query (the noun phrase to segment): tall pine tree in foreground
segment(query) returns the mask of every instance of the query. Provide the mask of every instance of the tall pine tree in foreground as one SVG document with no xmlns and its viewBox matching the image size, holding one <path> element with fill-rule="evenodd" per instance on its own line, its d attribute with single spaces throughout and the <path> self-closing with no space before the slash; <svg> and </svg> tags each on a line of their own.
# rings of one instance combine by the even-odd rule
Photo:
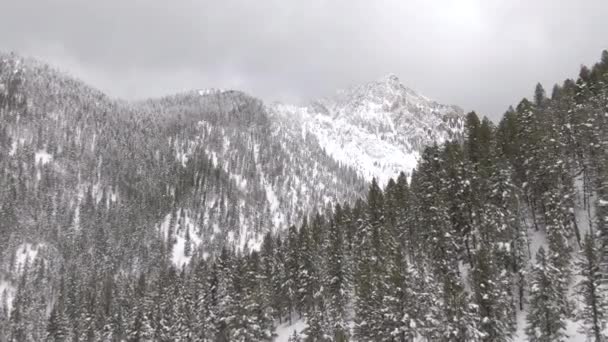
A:
<svg viewBox="0 0 608 342">
<path fill-rule="evenodd" d="M 566 323 L 565 324 L 566 315 L 563 311 L 563 303 L 566 299 L 566 294 L 559 290 L 562 288 L 557 284 L 560 282 L 561 271 L 553 265 L 542 247 L 538 251 L 536 258 L 537 259 L 531 274 L 530 304 L 527 319 L 527 323 L 526 332 L 531 342 L 556 342 L 565 341 L 566 337 L 565 331 Z"/>
<path fill-rule="evenodd" d="M 582 322 L 580 331 L 586 335 L 594 342 L 601 342 L 608 341 L 608 331 L 606 331 L 608 315 L 608 297 L 601 285 L 600 256 L 600 251 L 592 235 L 586 234 L 583 246 L 576 264 L 580 271 L 579 275 L 581 279 L 577 286 L 577 293 L 582 303 L 582 308 L 577 314 L 577 318 Z"/>
<path fill-rule="evenodd" d="M 347 341 L 348 332 L 346 307 L 349 293 L 350 276 L 347 268 L 343 227 L 344 227 L 344 216 L 340 205 L 336 205 L 334 214 L 334 218 L 329 224 L 329 229 L 324 242 L 325 260 L 325 266 L 323 284 L 327 307 L 327 317 L 330 333 L 334 341 L 340 342 Z"/>
<path fill-rule="evenodd" d="M 499 260 L 495 251 L 489 246 L 487 242 L 482 241 L 479 248 L 475 254 L 475 263 L 472 270 L 471 277 L 471 281 L 474 299 L 479 311 L 480 321 L 480 329 L 483 341 L 488 341 L 503 342 L 510 341 L 510 337 L 513 331 L 514 321 L 513 307 L 511 297 L 512 296 L 508 273 L 500 267 Z"/>
</svg>

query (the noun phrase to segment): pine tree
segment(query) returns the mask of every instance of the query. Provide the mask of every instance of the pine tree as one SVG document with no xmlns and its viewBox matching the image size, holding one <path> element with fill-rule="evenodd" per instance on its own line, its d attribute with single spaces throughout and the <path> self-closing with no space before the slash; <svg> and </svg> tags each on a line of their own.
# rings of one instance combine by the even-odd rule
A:
<svg viewBox="0 0 608 342">
<path fill-rule="evenodd" d="M 418 324 L 415 322 L 420 318 L 417 314 L 416 309 L 419 305 L 419 295 L 413 287 L 415 282 L 413 271 L 409 266 L 405 257 L 399 248 L 392 256 L 388 267 L 387 292 L 382 299 L 383 333 L 387 338 L 391 338 L 397 341 L 412 341 L 418 334 Z"/>
<path fill-rule="evenodd" d="M 285 315 L 288 314 L 291 318 L 291 312 L 288 312 L 289 302 L 288 288 L 285 284 L 286 276 L 287 273 L 285 268 L 286 262 L 285 263 L 286 255 L 286 245 L 280 237 L 276 237 L 276 245 L 273 256 L 273 263 L 275 267 L 270 281 L 270 288 L 266 291 L 271 291 L 272 294 L 271 299 L 271 304 L 273 308 L 272 312 L 277 316 L 280 323 L 285 319 Z"/>
<path fill-rule="evenodd" d="M 172 286 L 174 293 L 176 293 L 176 298 L 174 302 L 173 309 L 175 320 L 174 328 L 172 332 L 173 335 L 176 340 L 188 341 L 194 339 L 195 334 L 193 320 L 194 314 L 194 300 L 193 296 L 189 290 L 189 280 L 184 269 L 182 269 L 181 273 Z"/>
<path fill-rule="evenodd" d="M 153 338 L 153 327 L 148 316 L 149 312 L 149 308 L 146 304 L 146 295 L 149 288 L 148 288 L 145 275 L 143 274 L 139 276 L 135 290 L 133 294 L 134 298 L 134 302 L 128 315 L 128 320 L 126 323 L 126 329 L 125 333 L 128 341 L 136 342 L 145 341 Z"/>
<path fill-rule="evenodd" d="M 547 99 L 546 97 L 546 93 L 542 85 L 543 84 L 537 83 L 534 94 L 534 104 L 538 107 L 543 107 L 546 103 Z"/>
<path fill-rule="evenodd" d="M 4 342 L 8 340 L 8 337 L 10 333 L 9 326 L 8 305 L 7 292 L 5 289 L 0 295 L 0 337 L 0 342 Z"/>
<path fill-rule="evenodd" d="M 442 324 L 441 293 L 440 285 L 431 272 L 429 267 L 422 267 L 418 266 L 411 268 L 414 280 L 411 285 L 417 295 L 417 301 L 418 305 L 409 309 L 414 310 L 412 320 L 409 326 L 414 326 L 420 336 L 429 341 L 440 341 L 443 337 Z"/>
<path fill-rule="evenodd" d="M 582 326 L 580 332 L 586 335 L 594 341 L 598 342 L 607 341 L 608 337 L 606 334 L 608 307 L 608 298 L 601 288 L 601 274 L 599 262 L 600 251 L 594 239 L 591 235 L 587 234 L 579 257 L 576 264 L 580 271 L 581 280 L 577 285 L 577 293 L 583 305 L 581 310 L 577 313 L 577 317 L 582 321 Z"/>
<path fill-rule="evenodd" d="M 384 201 L 383 194 L 374 178 L 368 192 L 366 212 L 364 218 L 359 221 L 359 227 L 356 238 L 356 250 L 354 283 L 355 291 L 355 336 L 361 340 L 366 340 L 380 337 L 382 333 L 381 301 L 387 285 L 385 281 L 386 241 L 388 237 L 387 230 L 384 224 Z"/>
<path fill-rule="evenodd" d="M 274 238 L 270 232 L 265 235 L 260 252 L 260 271 L 258 276 L 260 279 L 260 295 L 263 300 L 269 304 L 268 310 L 270 315 L 281 322 L 283 311 L 283 299 L 280 292 L 275 292 L 273 281 L 275 277 L 279 276 L 280 271 L 275 254 L 279 253 L 276 247 Z"/>
<path fill-rule="evenodd" d="M 355 321 L 354 333 L 357 338 L 361 340 L 371 340 L 375 334 L 374 328 L 378 322 L 375 321 L 375 305 L 373 296 L 374 286 L 374 271 L 372 263 L 373 256 L 370 244 L 371 236 L 371 228 L 366 222 L 360 222 L 361 226 L 357 235 L 356 249 L 358 252 L 355 258 L 354 287 L 354 299 Z"/>
<path fill-rule="evenodd" d="M 16 295 L 12 303 L 12 308 L 10 316 L 11 334 L 11 339 L 15 341 L 24 341 L 28 339 L 28 326 L 30 322 L 28 322 L 28 312 L 30 308 L 31 301 L 31 297 L 30 289 L 28 285 L 28 260 L 26 259 L 22 269 Z"/>
<path fill-rule="evenodd" d="M 436 181 L 441 192 L 436 198 L 436 203 L 440 204 L 442 210 L 446 211 L 449 216 L 449 228 L 445 224 L 443 230 L 448 229 L 455 246 L 455 252 L 460 253 L 464 249 L 468 263 L 472 263 L 472 251 L 475 247 L 477 238 L 480 232 L 476 229 L 481 203 L 483 203 L 483 196 L 482 181 L 478 174 L 480 166 L 481 148 L 474 144 L 469 144 L 468 149 L 474 149 L 475 157 L 465 162 L 462 150 L 458 143 L 446 143 L 440 154 L 441 171 L 440 178 Z M 482 137 L 476 136 L 474 141 L 479 141 Z M 480 127 L 475 134 L 479 135 Z M 469 151 L 468 154 L 474 153 Z"/>
<path fill-rule="evenodd" d="M 303 341 L 310 342 L 325 342 L 334 341 L 331 337 L 326 331 L 327 328 L 324 324 L 325 319 L 324 315 L 324 309 L 323 305 L 316 305 L 307 315 L 306 320 L 307 326 L 303 332 L 306 336 Z"/>
<path fill-rule="evenodd" d="M 293 334 L 290 335 L 288 342 L 301 342 L 301 340 L 300 336 L 296 330 L 294 328 Z"/>
<path fill-rule="evenodd" d="M 475 254 L 475 262 L 471 274 L 471 282 L 478 311 L 480 322 L 480 329 L 483 341 L 510 341 L 514 323 L 514 314 L 512 305 L 509 275 L 500 266 L 497 261 L 499 260 L 496 254 L 492 249 L 492 243 L 483 241 Z"/>
<path fill-rule="evenodd" d="M 348 331 L 346 309 L 350 285 L 350 276 L 346 261 L 343 226 L 344 218 L 342 210 L 340 205 L 336 205 L 334 213 L 334 218 L 329 224 L 329 231 L 326 235 L 326 240 L 324 244 L 325 260 L 326 260 L 323 272 L 323 279 L 324 297 L 327 304 L 327 319 L 329 322 L 329 329 L 333 330 L 332 336 L 334 341 L 344 341 L 348 335 Z"/>
<path fill-rule="evenodd" d="M 287 300 L 287 311 L 289 323 L 292 324 L 292 316 L 295 312 L 298 306 L 298 288 L 299 284 L 297 282 L 300 266 L 300 252 L 298 234 L 297 228 L 295 226 L 291 226 L 288 231 L 287 242 L 285 245 L 286 249 L 286 254 L 284 263 L 285 277 L 283 280 L 282 291 L 286 294 Z"/>
<path fill-rule="evenodd" d="M 190 230 L 188 226 L 185 226 L 185 230 L 186 230 L 185 234 L 184 243 L 184 256 L 188 257 L 191 256 L 192 250 L 192 243 L 190 234 Z"/>
<path fill-rule="evenodd" d="M 299 266 L 296 277 L 298 302 L 297 304 L 298 310 L 306 315 L 314 311 L 315 301 L 314 297 L 317 290 L 318 283 L 317 280 L 317 265 L 315 264 L 314 251 L 314 243 L 310 227 L 306 225 L 301 225 L 298 238 L 299 244 Z"/>
<path fill-rule="evenodd" d="M 565 327 L 566 312 L 564 312 L 564 302 L 567 297 L 560 285 L 561 271 L 551 263 L 551 259 L 547 257 L 543 248 L 541 247 L 536 256 L 537 259 L 531 274 L 530 303 L 527 319 L 527 323 L 526 332 L 531 342 L 547 342 L 552 341 L 557 342 L 565 340 L 566 336 L 564 331 Z"/>
<path fill-rule="evenodd" d="M 194 329 L 196 338 L 202 341 L 212 341 L 217 334 L 217 329 L 215 316 L 216 314 L 215 308 L 218 301 L 218 287 L 217 268 L 215 264 L 209 265 L 204 261 L 201 261 L 195 270 L 194 283 L 196 296 L 195 315 Z"/>
<path fill-rule="evenodd" d="M 517 291 L 517 301 L 519 310 L 523 310 L 524 306 L 524 294 L 526 286 L 528 254 L 528 236 L 525 225 L 521 223 L 522 214 L 520 209 L 521 203 L 519 189 L 511 182 L 510 175 L 512 170 L 505 160 L 496 165 L 489 181 L 490 185 L 490 191 L 489 202 L 494 209 L 493 222 L 488 222 L 496 228 L 498 234 L 495 238 L 496 243 L 500 244 L 497 257 L 504 256 L 503 258 L 506 269 L 510 270 L 512 279 Z"/>
<path fill-rule="evenodd" d="M 69 334 L 69 327 L 65 313 L 65 309 L 64 302 L 65 298 L 64 287 L 64 283 L 63 278 L 61 278 L 59 291 L 59 295 L 54 306 L 53 307 L 50 314 L 47 325 L 47 341 L 67 341 Z"/>
<path fill-rule="evenodd" d="M 223 248 L 222 252 L 217 261 L 217 300 L 213 324 L 216 328 L 217 334 L 212 339 L 216 341 L 229 341 L 235 332 L 232 330 L 237 324 L 235 315 L 238 308 L 241 293 L 238 275 L 238 264 L 234 256 L 227 248 Z"/>
<path fill-rule="evenodd" d="M 68 337 L 68 331 L 67 320 L 60 307 L 55 306 L 52 310 L 49 319 L 47 327 L 47 341 L 60 342 L 66 341 Z"/>
<path fill-rule="evenodd" d="M 247 337 L 244 341 L 270 341 L 272 336 L 272 312 L 270 300 L 270 296 L 265 292 L 264 283 L 264 278 L 261 274 L 260 261 L 256 252 L 254 252 L 247 258 L 243 274 L 244 290 L 243 302 L 245 315 L 247 316 Z"/>
</svg>

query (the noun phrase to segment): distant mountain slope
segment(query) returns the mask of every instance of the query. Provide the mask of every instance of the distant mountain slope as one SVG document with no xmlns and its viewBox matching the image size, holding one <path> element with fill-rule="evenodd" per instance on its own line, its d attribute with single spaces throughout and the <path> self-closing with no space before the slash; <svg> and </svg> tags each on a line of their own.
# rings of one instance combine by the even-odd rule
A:
<svg viewBox="0 0 608 342">
<path fill-rule="evenodd" d="M 226 241 L 241 248 L 258 248 L 266 231 L 279 229 L 298 222 L 309 213 L 315 210 L 323 210 L 324 205 L 358 198 L 364 191 L 366 184 L 353 169 L 341 165 L 327 155 L 314 140 L 308 139 L 285 128 L 282 122 L 274 121 L 268 115 L 265 107 L 261 101 L 239 91 L 196 91 L 144 102 L 139 105 L 140 110 L 152 113 L 173 122 L 168 142 L 176 160 L 186 169 L 189 163 L 208 157 L 211 164 L 219 168 L 226 177 L 227 187 L 218 192 L 208 191 L 200 181 L 193 182 L 187 199 L 176 204 L 176 211 L 184 210 L 194 217 L 193 233 L 203 242 L 219 247 Z M 176 235 L 183 238 L 186 232 L 177 228 Z"/>
<path fill-rule="evenodd" d="M 384 183 L 402 171 L 411 172 L 423 146 L 461 136 L 462 129 L 462 111 L 456 107 L 438 104 L 403 86 L 395 76 L 340 92 L 337 96 L 313 102 L 310 106 L 301 108 L 283 105 L 266 105 L 260 100 L 239 91 L 214 89 L 199 90 L 133 103 L 112 99 L 84 83 L 41 62 L 12 55 L 2 55 L 3 127 L 7 142 L 7 154 L 2 163 L 4 188 L 12 189 L 22 178 L 21 201 L 12 201 L 11 211 L 25 213 L 5 221 L 2 244 L 7 258 L 24 242 L 24 237 L 51 246 L 61 244 L 64 235 L 86 234 L 82 227 L 89 225 L 83 211 L 103 210 L 107 216 L 122 217 L 130 223 L 128 232 L 116 232 L 116 238 L 125 233 L 134 237 L 117 241 L 136 261 L 145 258 L 136 254 L 152 245 L 151 241 L 161 238 L 166 256 L 177 264 L 183 264 L 193 255 L 214 253 L 227 243 L 240 249 L 257 249 L 265 233 L 297 224 L 306 216 L 338 202 L 352 202 L 361 197 L 372 177 L 378 177 Z M 29 208 L 34 203 L 52 201 L 62 214 L 51 217 L 51 223 L 60 226 L 59 234 L 32 225 L 32 218 L 43 214 Z"/>
</svg>

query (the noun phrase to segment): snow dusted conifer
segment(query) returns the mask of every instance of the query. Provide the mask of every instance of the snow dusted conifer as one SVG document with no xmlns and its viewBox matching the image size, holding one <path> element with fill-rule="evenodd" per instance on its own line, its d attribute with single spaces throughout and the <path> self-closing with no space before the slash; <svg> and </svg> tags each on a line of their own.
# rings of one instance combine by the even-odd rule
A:
<svg viewBox="0 0 608 342">
<path fill-rule="evenodd" d="M 275 277 L 280 278 L 282 277 L 281 271 L 277 262 L 276 254 L 280 253 L 280 249 L 276 247 L 274 238 L 271 232 L 270 232 L 265 235 L 261 248 L 259 259 L 260 259 L 258 271 L 256 275 L 259 280 L 260 294 L 260 298 L 264 300 L 268 305 L 268 314 L 281 322 L 282 318 L 282 303 L 284 299 L 280 290 L 275 292 L 273 288 L 274 284 L 273 283 Z"/>
<path fill-rule="evenodd" d="M 479 328 L 483 335 L 483 341 L 489 341 L 503 342 L 510 341 L 513 324 L 513 311 L 509 275 L 506 270 L 500 267 L 499 260 L 490 243 L 486 241 L 481 241 L 478 249 L 475 253 L 475 262 L 471 274 L 471 283 L 473 288 L 475 304 L 477 305 L 480 322 Z"/>
<path fill-rule="evenodd" d="M 66 341 L 69 335 L 69 331 L 67 319 L 61 307 L 62 306 L 55 306 L 52 310 L 48 321 L 47 328 L 47 335 L 46 340 L 50 342 L 61 342 Z"/>
<path fill-rule="evenodd" d="M 585 237 L 583 246 L 576 264 L 579 270 L 579 275 L 581 279 L 577 285 L 577 293 L 582 304 L 582 308 L 577 313 L 577 318 L 582 322 L 580 331 L 586 335 L 594 342 L 601 342 L 608 341 L 608 337 L 606 329 L 608 324 L 608 299 L 606 291 L 602 286 L 601 282 L 600 259 L 600 251 L 594 238 L 588 233 Z"/>
<path fill-rule="evenodd" d="M 566 300 L 565 295 L 558 284 L 560 282 L 561 272 L 552 264 L 551 259 L 547 257 L 543 248 L 541 247 L 538 252 L 536 258 L 537 259 L 531 274 L 530 303 L 527 319 L 526 333 L 531 342 L 556 342 L 565 341 L 566 314 L 563 310 L 562 302 Z"/>
<path fill-rule="evenodd" d="M 315 308 L 315 294 L 318 290 L 319 286 L 319 281 L 317 269 L 318 264 L 315 264 L 314 245 L 314 241 L 312 235 L 311 226 L 307 225 L 302 225 L 299 232 L 299 258 L 300 262 L 296 279 L 297 283 L 298 308 L 305 316 L 308 314 L 313 312 Z"/>
<path fill-rule="evenodd" d="M 184 229 L 186 230 L 185 234 L 184 243 L 184 256 L 188 257 L 191 256 L 192 248 L 192 243 L 190 234 L 190 230 L 188 226 L 186 224 Z"/>
<path fill-rule="evenodd" d="M 298 293 L 298 278 L 300 266 L 300 252 L 297 226 L 292 225 L 288 231 L 287 240 L 285 248 L 286 248 L 284 263 L 284 277 L 282 285 L 282 292 L 284 292 L 286 296 L 286 302 L 288 319 L 290 324 L 292 323 L 292 315 L 299 310 Z"/>
<path fill-rule="evenodd" d="M 378 338 L 383 338 L 381 304 L 387 288 L 386 278 L 388 230 L 384 223 L 384 197 L 375 179 L 373 179 L 368 191 L 367 204 L 364 217 L 359 220 L 359 228 L 356 235 L 356 248 L 358 252 L 355 257 L 355 274 L 354 278 L 355 296 L 355 335 L 362 340 Z"/>
<path fill-rule="evenodd" d="M 340 205 L 336 205 L 334 213 L 334 219 L 329 222 L 329 230 L 326 236 L 324 246 L 325 256 L 325 264 L 323 281 L 324 297 L 327 304 L 327 320 L 329 325 L 328 329 L 332 331 L 333 339 L 337 341 L 344 341 L 348 334 L 348 330 L 346 312 L 350 280 L 346 259 L 343 226 L 344 219 L 342 210 Z"/>
<path fill-rule="evenodd" d="M 290 335 L 288 342 L 301 342 L 301 338 L 297 331 L 294 328 L 293 334 Z"/>
</svg>

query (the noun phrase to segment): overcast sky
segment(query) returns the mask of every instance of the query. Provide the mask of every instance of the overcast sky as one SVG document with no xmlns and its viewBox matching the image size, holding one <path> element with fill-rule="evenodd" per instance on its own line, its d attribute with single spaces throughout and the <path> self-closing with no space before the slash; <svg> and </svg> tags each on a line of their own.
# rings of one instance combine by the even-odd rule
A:
<svg viewBox="0 0 608 342">
<path fill-rule="evenodd" d="M 243 90 L 269 101 L 304 102 L 309 99 L 332 94 L 336 89 L 374 80 L 390 73 L 397 74 L 404 84 L 442 103 L 453 104 L 496 118 L 511 104 L 532 93 L 535 83 L 541 81 L 549 92 L 554 83 L 577 75 L 580 64 L 591 64 L 599 61 L 601 50 L 608 47 L 608 0 L 602 0 L 420 0 L 368 1 L 206 0 L 0 0 L 0 49 L 40 58 L 84 80 L 113 96 L 130 99 L 158 96 L 194 88 L 231 88 Z"/>
</svg>

